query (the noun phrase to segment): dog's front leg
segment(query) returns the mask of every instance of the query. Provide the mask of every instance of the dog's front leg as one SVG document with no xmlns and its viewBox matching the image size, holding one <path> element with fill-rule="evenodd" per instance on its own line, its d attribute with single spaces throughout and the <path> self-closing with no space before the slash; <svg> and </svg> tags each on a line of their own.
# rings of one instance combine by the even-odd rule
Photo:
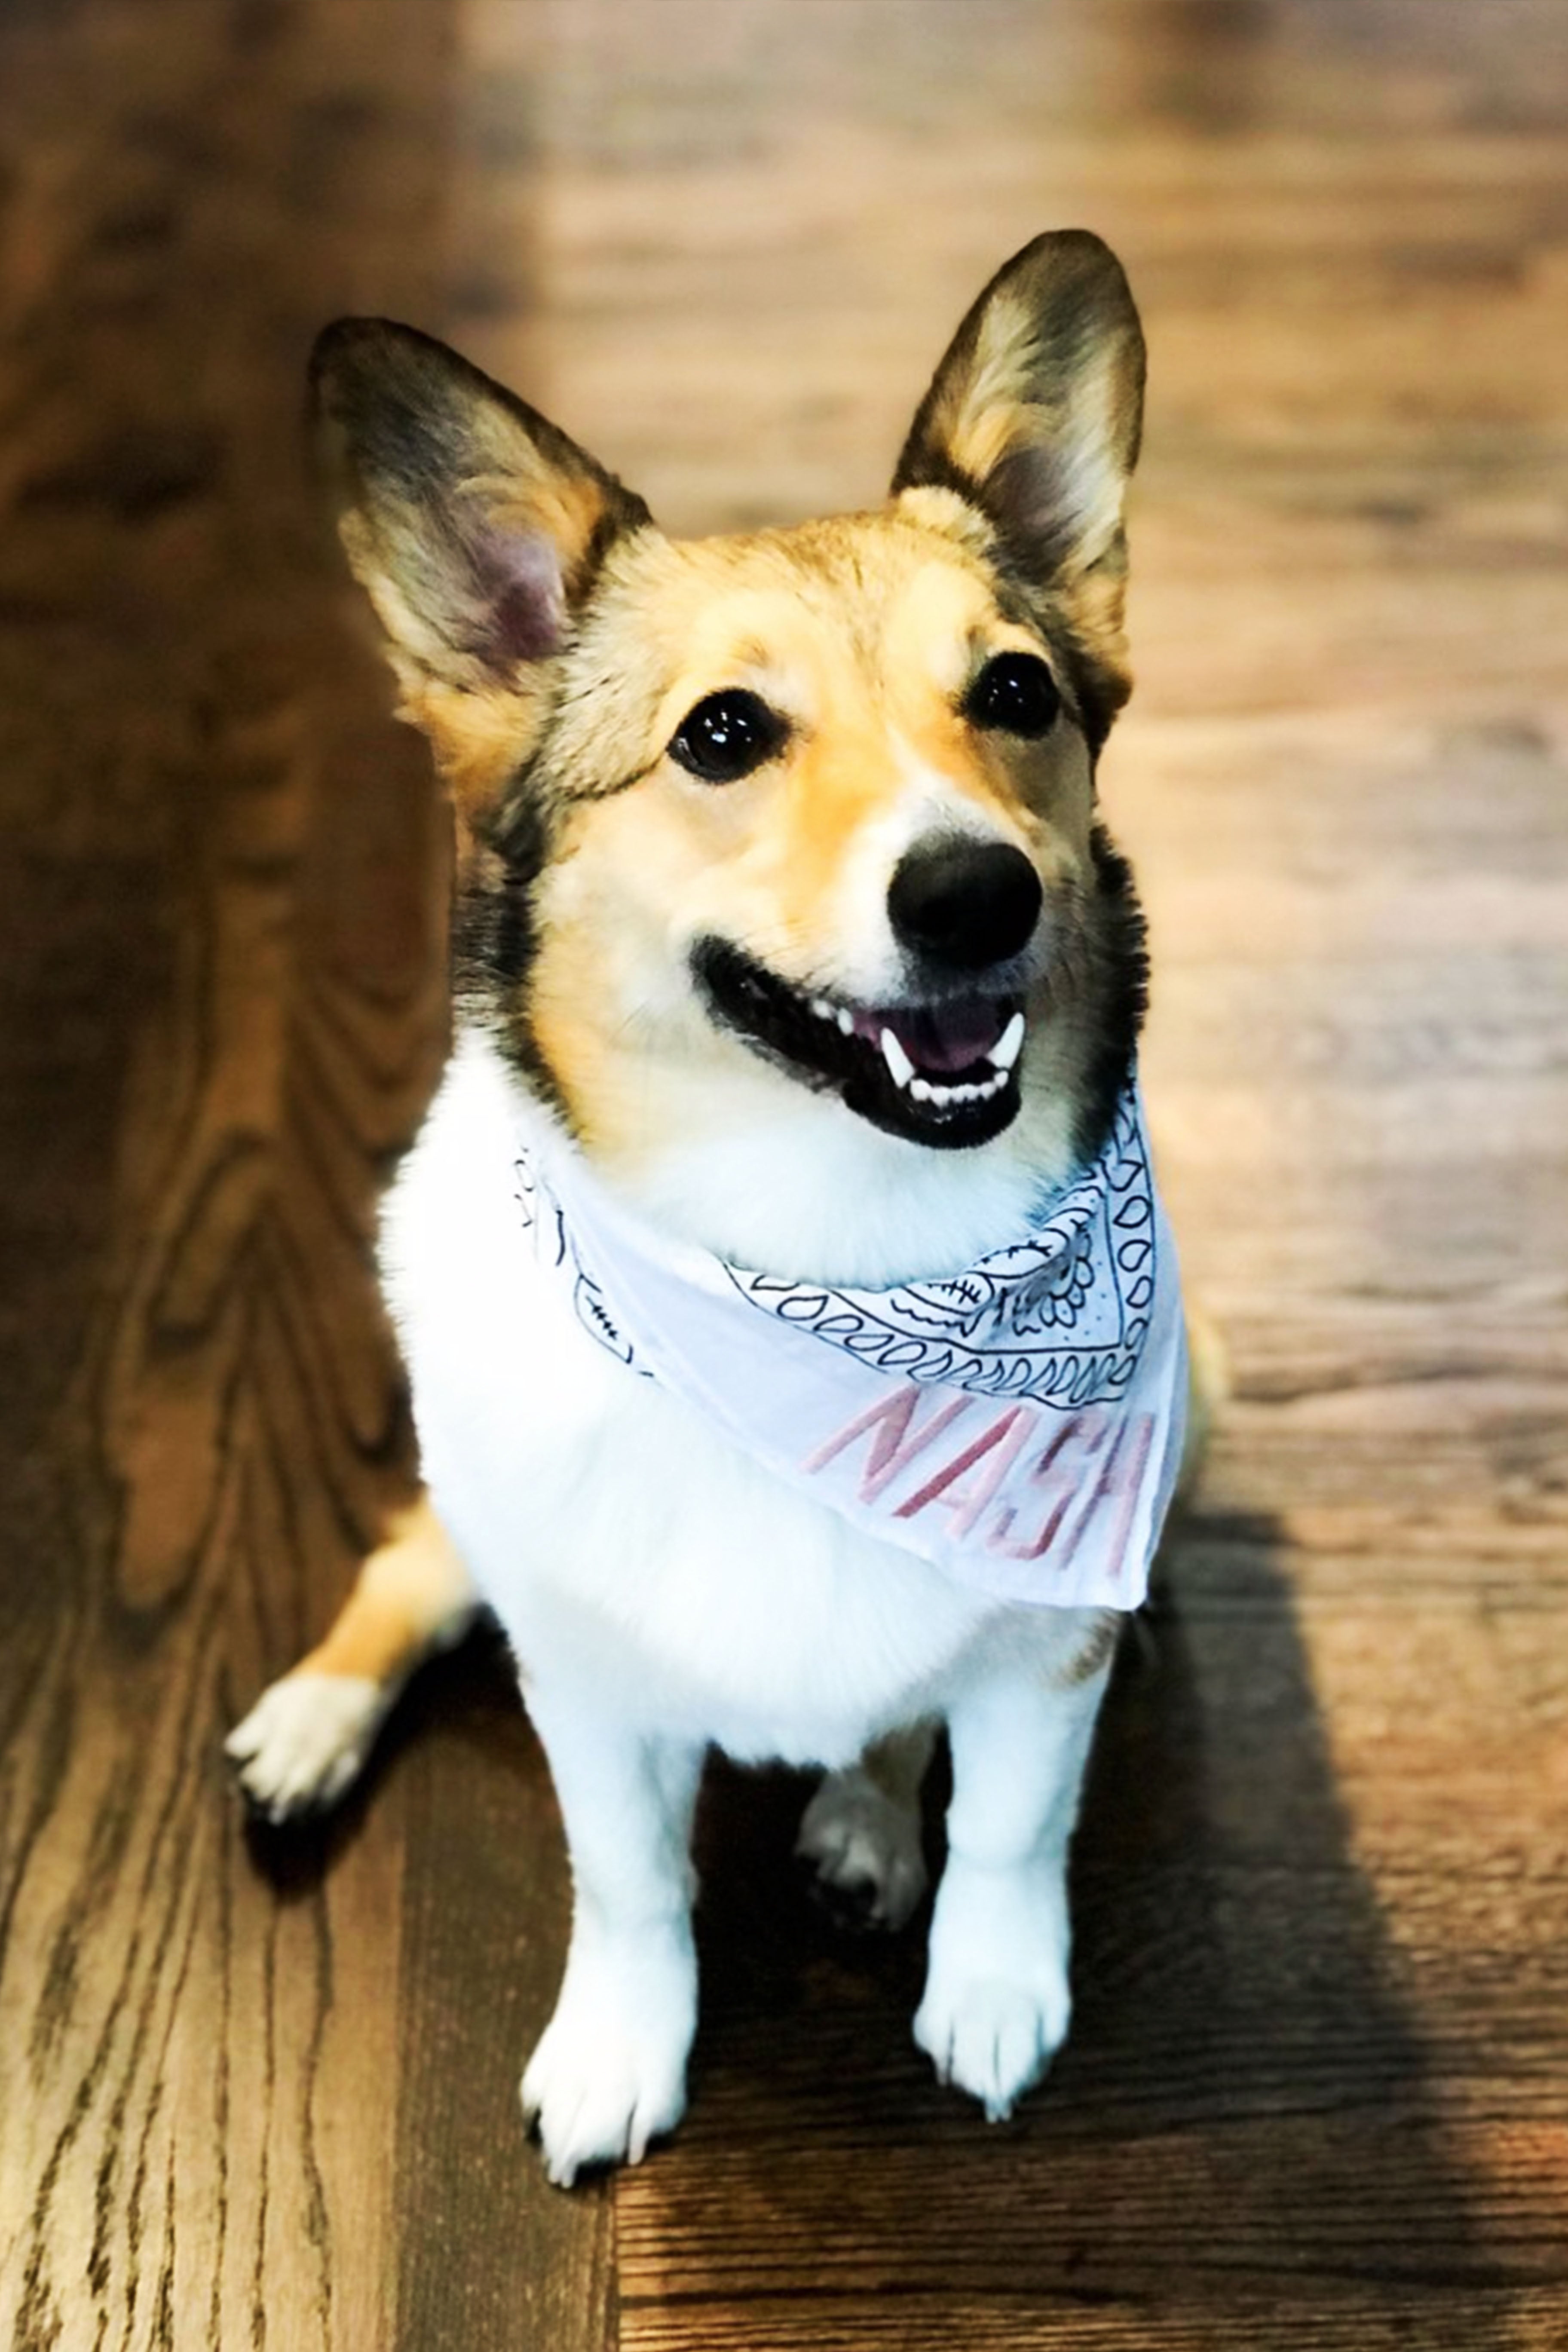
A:
<svg viewBox="0 0 1568 2352">
<path fill-rule="evenodd" d="M 1001 2119 L 1040 2075 L 1066 2034 L 1070 2008 L 1065 1865 L 1093 1727 L 1109 1673 L 1109 1660 L 1084 1678 L 1057 1685 L 1021 1673 L 988 1679 L 955 1705 L 949 1716 L 954 1788 L 948 1817 L 949 1853 L 931 1920 L 926 1987 L 914 2026 L 916 2042 L 931 2056 L 942 2077 L 981 2099 L 990 2120 Z"/>
<path fill-rule="evenodd" d="M 547 1753 L 563 1818 L 574 1885 L 573 1922 L 565 1975 L 554 2013 L 526 2070 L 521 2093 L 526 2116 L 536 2122 L 551 2181 L 567 2187 L 584 2165 L 641 2158 L 652 2137 L 673 2128 L 684 2109 L 686 2066 L 696 2015 L 696 1966 L 690 1919 L 693 1883 L 689 1853 L 690 1822 L 703 1753 L 701 1746 L 649 1737 L 605 1717 L 581 1691 L 529 1686 L 528 1706 Z"/>
</svg>

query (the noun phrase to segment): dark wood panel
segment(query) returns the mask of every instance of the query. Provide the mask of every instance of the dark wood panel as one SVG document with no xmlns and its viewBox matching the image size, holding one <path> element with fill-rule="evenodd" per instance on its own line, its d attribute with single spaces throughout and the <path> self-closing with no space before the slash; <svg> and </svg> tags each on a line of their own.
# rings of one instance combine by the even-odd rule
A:
<svg viewBox="0 0 1568 2352">
<path fill-rule="evenodd" d="M 417 1722 L 409 1726 L 415 1785 L 410 1796 L 404 1964 L 417 1990 L 405 2005 L 398 2209 L 401 2340 L 412 2347 L 460 2342 L 466 2352 L 563 2347 L 606 2352 L 616 2341 L 614 2206 L 610 2183 L 594 2180 L 571 2198 L 549 2189 L 522 2132 L 519 2087 L 523 2060 L 551 2012 L 563 1957 L 569 1895 L 558 1817 L 542 1758 L 522 1717 L 502 1644 L 478 1636 L 453 1675 L 428 1675 Z"/>
<path fill-rule="evenodd" d="M 511 2088 L 503 2128 L 468 2095 L 468 2070 L 512 2085 L 557 1964 L 559 1900 L 518 1970 L 510 1920 L 494 1955 L 515 2039 L 498 2069 L 499 2007 L 452 1983 L 454 1889 L 508 1795 L 519 1915 L 559 1861 L 546 1783 L 503 1682 L 494 1751 L 432 1745 L 322 1846 L 273 1847 L 247 1834 L 220 1760 L 225 1725 L 329 1620 L 380 1514 L 413 1475 L 403 1382 L 374 1297 L 367 1245 L 378 1174 L 411 1129 L 438 1066 L 447 1023 L 440 969 L 446 830 L 419 748 L 388 722 L 386 688 L 323 547 L 298 446 L 303 361 L 321 320 L 350 306 L 428 313 L 441 251 L 452 20 L 424 3 L 141 9 L 97 1 L 13 14 L 0 28 L 0 100 L 10 165 L 4 244 L 7 521 L 0 561 L 5 823 L 0 1106 L 5 1206 L 0 1818 L 0 2334 L 22 2352 L 124 2342 L 348 2347 L 435 2342 L 456 2275 L 476 2316 L 464 2341 L 510 2343 L 530 2312 L 552 2345 L 604 2342 L 605 2203 L 553 2198 L 528 2161 Z M 461 2064 L 426 1998 L 433 1989 L 475 2028 Z M 504 2148 L 489 2204 L 474 2189 Z"/>
</svg>

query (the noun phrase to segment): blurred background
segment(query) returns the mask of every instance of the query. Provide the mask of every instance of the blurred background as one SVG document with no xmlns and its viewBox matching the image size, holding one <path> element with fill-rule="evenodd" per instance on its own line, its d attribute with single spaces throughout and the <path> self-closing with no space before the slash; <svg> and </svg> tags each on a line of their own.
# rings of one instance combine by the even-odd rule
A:
<svg viewBox="0 0 1568 2352">
<path fill-rule="evenodd" d="M 1568 2339 L 1568 36 L 1558 0 L 13 0 L 0 14 L 0 2333 L 17 2346 L 637 2347 L 640 2352 L 965 2347 L 1557 2347 Z M 1158 1610 L 1118 1670 L 1079 1846 L 1078 2027 L 1047 2089 L 996 2131 L 935 2089 L 908 2042 L 920 1948 L 847 1945 L 798 1902 L 787 1862 L 798 1783 L 716 1772 L 703 1827 L 705 2012 L 689 2124 L 646 2168 L 565 2200 L 542 2188 L 514 2085 L 558 1973 L 565 1890 L 552 1795 L 501 1659 L 480 1641 L 410 1696 L 373 1788 L 335 1827 L 273 1849 L 245 1831 L 221 1770 L 223 1730 L 326 1623 L 413 1462 L 406 1408 L 368 1264 L 376 1187 L 433 1085 L 444 1043 L 445 821 L 323 540 L 299 449 L 303 362 L 318 326 L 346 310 L 406 317 L 461 345 L 641 489 L 668 529 L 705 531 L 875 501 L 945 338 L 991 270 L 1038 228 L 1093 226 L 1126 262 L 1151 348 L 1148 435 L 1132 509 L 1134 700 L 1101 764 L 1105 811 L 1141 871 L 1157 960 L 1147 1087 L 1191 1284 L 1228 1335 L 1237 1389 Z"/>
</svg>

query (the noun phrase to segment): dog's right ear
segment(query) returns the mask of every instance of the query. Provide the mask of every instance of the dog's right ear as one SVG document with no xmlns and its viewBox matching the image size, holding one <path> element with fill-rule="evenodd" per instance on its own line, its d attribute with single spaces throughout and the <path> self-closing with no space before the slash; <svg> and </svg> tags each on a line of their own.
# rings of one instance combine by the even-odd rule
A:
<svg viewBox="0 0 1568 2352">
<path fill-rule="evenodd" d="M 348 319 L 325 330 L 312 353 L 310 381 L 317 435 L 348 560 L 379 616 L 402 692 L 401 711 L 428 734 L 461 803 L 480 796 L 532 751 L 542 698 L 539 689 L 611 542 L 650 520 L 645 505 L 559 430 L 443 344 L 408 327 L 380 320 Z"/>
<path fill-rule="evenodd" d="M 1033 586 L 1049 592 L 1077 640 L 1083 663 L 1084 716 L 1096 748 L 1130 689 L 1122 622 L 1127 559 L 1122 505 L 1140 445 L 1145 352 L 1136 308 L 1120 263 L 1092 232 L 1065 229 L 1037 237 L 1000 269 L 966 314 L 917 414 L 894 477 L 894 495 L 928 487 L 951 489 L 989 520 L 1012 566 Z"/>
</svg>

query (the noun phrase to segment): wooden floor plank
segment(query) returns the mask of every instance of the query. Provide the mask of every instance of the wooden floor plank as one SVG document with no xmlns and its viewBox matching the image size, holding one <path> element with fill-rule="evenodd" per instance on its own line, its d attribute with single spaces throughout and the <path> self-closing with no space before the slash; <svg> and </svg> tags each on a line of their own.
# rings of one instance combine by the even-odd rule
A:
<svg viewBox="0 0 1568 2352">
<path fill-rule="evenodd" d="M 1050 2352 L 1050 2347 L 1072 2347 L 1074 2352 L 1251 2352 L 1258 2344 L 1289 2343 L 1309 2352 L 1405 2352 L 1415 2343 L 1425 2352 L 1473 2352 L 1473 2347 L 1507 2344 L 1512 2352 L 1549 2352 L 1561 2342 L 1562 2305 L 1556 2299 L 1521 2291 L 1447 2291 L 1441 2299 L 1392 2290 L 1305 2306 L 1239 2294 L 1227 2310 L 1152 2316 L 1146 2304 L 1110 2309 L 1091 2293 L 1045 2299 L 1030 2294 L 882 2294 L 790 2300 L 763 2297 L 740 2308 L 672 2305 L 628 2309 L 623 2341 L 637 2352 L 908 2352 L 910 2347 L 961 2345 L 976 2352 Z"/>
</svg>

